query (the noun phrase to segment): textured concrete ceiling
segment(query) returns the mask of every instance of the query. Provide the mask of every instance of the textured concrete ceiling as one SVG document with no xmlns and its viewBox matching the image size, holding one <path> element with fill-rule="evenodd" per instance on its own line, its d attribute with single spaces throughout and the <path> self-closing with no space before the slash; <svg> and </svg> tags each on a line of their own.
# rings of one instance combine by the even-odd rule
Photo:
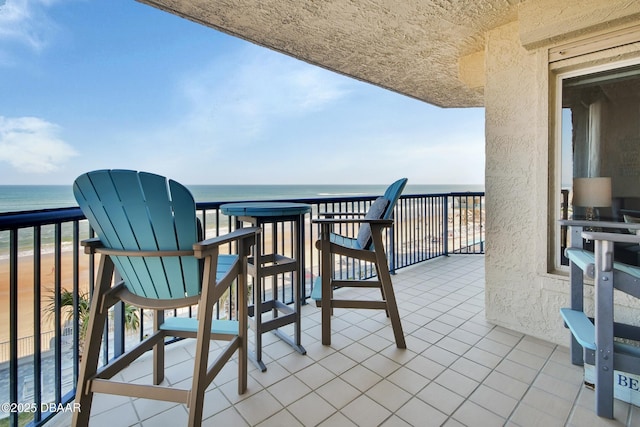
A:
<svg viewBox="0 0 640 427">
<path fill-rule="evenodd" d="M 521 0 L 138 0 L 150 5 L 313 64 L 443 107 L 483 106 L 483 90 L 482 85 L 466 84 L 460 79 L 459 59 L 484 50 L 485 31 L 517 19 L 517 8 Z"/>
</svg>

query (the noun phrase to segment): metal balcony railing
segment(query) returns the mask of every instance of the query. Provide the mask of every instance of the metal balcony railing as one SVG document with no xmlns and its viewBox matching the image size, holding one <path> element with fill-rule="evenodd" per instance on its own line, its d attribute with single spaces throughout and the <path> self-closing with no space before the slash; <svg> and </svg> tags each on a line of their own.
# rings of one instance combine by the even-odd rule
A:
<svg viewBox="0 0 640 427">
<path fill-rule="evenodd" d="M 95 276 L 95 258 L 82 253 L 79 241 L 94 236 L 79 207 L 22 212 L 0 213 L 0 265 L 9 266 L 0 269 L 0 293 L 6 294 L 0 301 L 0 325 L 4 326 L 0 341 L 0 400 L 4 405 L 0 413 L 0 426 L 41 425 L 56 414 L 56 408 L 72 400 L 75 393 L 81 349 L 79 345 L 83 318 L 81 307 L 84 300 L 90 298 Z M 453 254 L 484 254 L 484 193 L 447 193 L 443 194 L 409 195 L 401 197 L 394 212 L 395 222 L 385 235 L 390 268 L 394 271 L 435 257 Z M 301 285 L 301 295 L 308 299 L 314 279 L 319 273 L 319 254 L 314 244 L 318 237 L 318 228 L 310 221 L 324 212 L 365 212 L 376 197 L 341 197 L 273 201 L 299 202 L 312 204 L 312 211 L 304 220 L 304 281 Z M 128 346 L 143 339 L 152 327 L 151 314 L 140 310 L 135 313 L 139 322 L 134 332 L 126 330 L 126 307 L 116 305 L 103 335 L 102 364 L 122 354 Z M 226 233 L 235 229 L 235 219 L 221 214 L 219 208 L 224 202 L 197 203 L 198 214 L 207 239 Z M 275 251 L 286 256 L 293 256 L 293 224 L 281 223 L 265 230 L 264 251 Z M 335 274 L 347 277 L 371 278 L 376 272 L 371 265 L 347 259 L 336 259 Z M 261 290 L 266 293 L 276 288 L 280 301 L 293 302 L 293 278 L 282 274 Z M 229 295 L 226 300 L 218 302 L 217 318 L 234 317 L 234 295 Z M 197 307 L 168 312 L 168 316 L 195 316 Z M 337 227 L 336 232 L 354 236 L 357 232 L 357 225 Z M 72 299 L 62 299 L 62 291 Z"/>
</svg>

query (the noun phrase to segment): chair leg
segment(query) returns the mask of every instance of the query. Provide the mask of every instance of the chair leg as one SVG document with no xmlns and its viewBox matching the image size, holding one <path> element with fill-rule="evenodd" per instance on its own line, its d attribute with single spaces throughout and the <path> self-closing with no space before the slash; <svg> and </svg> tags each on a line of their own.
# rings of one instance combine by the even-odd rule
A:
<svg viewBox="0 0 640 427">
<path fill-rule="evenodd" d="M 331 244 L 329 240 L 328 227 L 325 231 L 325 226 L 323 223 L 323 235 L 320 241 L 321 265 L 321 301 L 322 299 L 321 310 L 322 338 L 322 345 L 331 345 L 331 325 L 332 303 L 332 291 L 331 287 L 332 275 L 330 246 Z"/>
<path fill-rule="evenodd" d="M 398 309 L 394 293 L 386 256 L 382 239 L 382 228 L 376 225 L 372 225 L 372 235 L 375 251 L 376 264 L 383 293 L 386 303 L 386 310 L 391 322 L 397 347 L 402 349 L 406 348 L 406 344 L 403 332 Z"/>
<path fill-rule="evenodd" d="M 102 302 L 102 298 L 106 291 L 110 288 L 112 275 L 114 270 L 112 260 L 107 256 L 102 256 L 100 262 L 98 273 L 99 280 L 95 287 L 95 291 L 92 299 L 87 333 L 79 375 L 75 403 L 79 405 L 80 411 L 73 411 L 72 426 L 77 427 L 83 427 L 89 424 L 93 395 L 90 384 L 91 379 L 96 375 L 104 326 L 108 318 L 108 308 L 103 306 Z"/>
<path fill-rule="evenodd" d="M 385 295 L 384 286 L 382 286 L 382 282 L 380 279 L 380 286 L 381 298 L 383 301 L 387 301 L 387 299 Z M 375 266 L 378 278 L 381 278 L 383 273 L 381 271 L 377 263 L 375 263 Z M 385 313 L 388 319 L 390 316 L 388 308 L 385 308 Z"/>
<path fill-rule="evenodd" d="M 162 383 L 164 379 L 164 362 L 165 358 L 164 347 L 164 337 L 159 343 L 154 346 L 153 351 L 153 384 L 158 385 Z M 154 333 L 157 332 L 164 321 L 164 310 L 156 310 L 154 317 Z"/>
<path fill-rule="evenodd" d="M 194 367 L 191 390 L 188 403 L 189 412 L 188 421 L 188 427 L 198 427 L 202 424 L 202 419 L 204 392 L 208 385 L 207 379 L 208 361 L 211 333 L 213 305 L 211 300 L 214 293 L 212 289 L 215 278 L 216 262 L 212 262 L 212 258 L 217 258 L 217 253 L 211 257 L 207 257 L 205 260 L 203 283 L 203 288 L 199 304 L 198 313 L 198 326 L 195 353 Z"/>
<path fill-rule="evenodd" d="M 238 393 L 243 394 L 246 392 L 248 379 L 248 333 L 248 292 L 246 272 L 246 257 L 243 262 L 243 268 L 237 279 L 238 293 L 238 335 L 240 342 L 240 346 L 238 349 Z"/>
<path fill-rule="evenodd" d="M 397 347 L 402 349 L 406 348 L 406 344 L 404 336 L 399 313 L 394 293 L 390 275 L 388 270 L 381 273 L 380 281 L 386 297 L 386 311 L 390 319 Z"/>
</svg>

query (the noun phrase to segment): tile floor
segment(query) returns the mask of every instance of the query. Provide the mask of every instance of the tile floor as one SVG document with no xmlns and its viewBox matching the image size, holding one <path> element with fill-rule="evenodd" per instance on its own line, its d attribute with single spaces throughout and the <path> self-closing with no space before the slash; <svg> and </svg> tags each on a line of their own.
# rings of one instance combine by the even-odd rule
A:
<svg viewBox="0 0 640 427">
<path fill-rule="evenodd" d="M 615 420 L 598 419 L 593 410 L 594 392 L 582 386 L 582 369 L 569 363 L 568 349 L 487 323 L 484 318 L 484 257 L 475 255 L 459 255 L 433 260 L 399 271 L 394 282 L 408 346 L 407 350 L 396 350 L 390 326 L 383 312 L 372 310 L 335 310 L 331 347 L 320 344 L 320 310 L 311 304 L 303 307 L 303 344 L 308 352 L 306 356 L 298 354 L 272 334 L 264 334 L 264 357 L 268 370 L 263 374 L 250 363 L 249 388 L 244 395 L 237 395 L 236 368 L 233 364 L 222 371 L 206 392 L 203 421 L 204 426 L 490 426 L 640 426 L 640 408 L 619 401 L 615 402 Z M 178 404 L 120 397 L 95 395 L 90 426 L 129 426 L 186 425 L 187 407 Z M 191 374 L 193 350 L 192 343 L 183 342 L 167 347 L 167 384 L 183 386 Z M 120 374 L 127 381 L 146 381 L 150 376 L 150 364 L 141 359 Z M 61 414 L 50 425 L 67 426 L 71 417 Z"/>
</svg>

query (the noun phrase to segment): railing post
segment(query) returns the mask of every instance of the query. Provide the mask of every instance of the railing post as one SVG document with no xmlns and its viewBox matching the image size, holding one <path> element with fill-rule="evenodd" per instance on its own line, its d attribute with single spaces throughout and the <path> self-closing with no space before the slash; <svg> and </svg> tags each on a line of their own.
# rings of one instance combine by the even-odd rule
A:
<svg viewBox="0 0 640 427">
<path fill-rule="evenodd" d="M 114 359 L 124 354 L 125 348 L 125 314 L 124 303 L 121 301 L 114 305 L 114 356 L 113 354 Z M 115 283 L 121 282 L 122 278 L 117 270 L 115 270 L 114 275 Z"/>
<path fill-rule="evenodd" d="M 443 253 L 444 257 L 449 255 L 448 246 L 448 213 L 449 199 L 450 195 L 446 195 L 444 196 L 445 200 L 444 206 L 443 225 L 443 240 L 444 244 Z"/>
<path fill-rule="evenodd" d="M 395 213 L 394 211 L 393 216 L 394 221 L 389 229 L 389 235 L 390 239 L 389 246 L 389 271 L 391 275 L 395 275 L 395 268 L 396 264 L 395 262 L 396 258 L 395 241 Z"/>
<path fill-rule="evenodd" d="M 34 324 L 33 347 L 33 363 L 34 393 L 34 402 L 36 405 L 36 410 L 34 413 L 34 422 L 39 423 L 42 418 L 41 406 L 42 402 L 42 385 L 41 381 L 42 363 L 42 358 L 41 345 L 42 341 L 41 334 L 41 274 L 41 225 L 34 227 L 33 245 L 34 251 L 33 257 L 34 261 Z"/>
<path fill-rule="evenodd" d="M 18 310 L 18 231 L 13 228 L 10 232 L 10 255 L 10 302 L 9 319 L 10 353 L 9 374 L 10 378 L 9 391 L 9 402 L 13 404 L 18 402 Z M 15 411 L 11 411 L 9 415 L 9 425 L 13 427 L 17 427 L 18 423 L 18 415 Z"/>
<path fill-rule="evenodd" d="M 62 400 L 62 379 L 61 375 L 62 371 L 62 325 L 61 302 L 62 280 L 62 223 L 56 223 L 54 231 L 55 235 L 54 239 L 55 243 L 54 256 L 54 269 L 55 275 L 54 279 L 55 305 L 54 321 L 55 323 L 54 328 L 55 332 L 54 339 L 54 361 L 55 395 L 55 402 L 59 404 Z"/>
</svg>

